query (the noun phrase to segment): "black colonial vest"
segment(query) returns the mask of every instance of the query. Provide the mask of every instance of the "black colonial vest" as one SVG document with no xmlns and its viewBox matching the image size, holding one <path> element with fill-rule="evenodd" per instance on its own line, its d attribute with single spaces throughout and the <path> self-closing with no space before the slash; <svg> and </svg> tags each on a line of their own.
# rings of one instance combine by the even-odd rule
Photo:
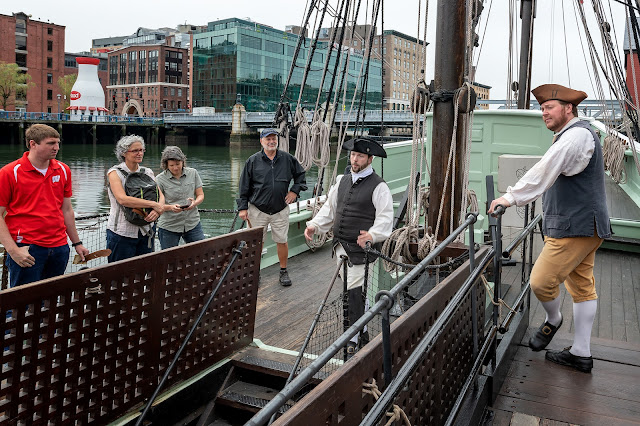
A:
<svg viewBox="0 0 640 426">
<path fill-rule="evenodd" d="M 365 264 L 365 251 L 356 243 L 361 230 L 369 230 L 375 221 L 376 209 L 371 199 L 375 188 L 384 180 L 375 173 L 359 179 L 354 184 L 350 173 L 343 175 L 338 188 L 335 219 L 333 228 L 334 240 L 334 246 L 340 242 L 353 264 Z M 379 243 L 373 246 L 379 249 Z M 370 257 L 370 261 L 374 260 Z"/>
<path fill-rule="evenodd" d="M 600 238 L 607 238 L 611 236 L 611 229 L 606 202 L 604 166 L 601 144 L 598 136 L 588 123 L 579 120 L 557 136 L 555 144 L 569 128 L 579 127 L 589 130 L 595 142 L 595 148 L 587 167 L 581 172 L 573 176 L 560 175 L 555 182 L 543 195 L 543 231 L 545 235 L 554 238 L 581 237 L 589 237 L 594 235 L 594 228 Z"/>
</svg>

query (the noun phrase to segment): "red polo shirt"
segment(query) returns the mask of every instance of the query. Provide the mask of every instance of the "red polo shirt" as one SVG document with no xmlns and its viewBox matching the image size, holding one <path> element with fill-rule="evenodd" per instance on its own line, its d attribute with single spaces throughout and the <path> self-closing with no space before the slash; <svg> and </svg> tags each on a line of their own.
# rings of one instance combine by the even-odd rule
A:
<svg viewBox="0 0 640 426">
<path fill-rule="evenodd" d="M 3 167 L 0 171 L 0 205 L 6 208 L 7 212 L 5 220 L 13 240 L 19 243 L 34 244 L 45 247 L 55 247 L 67 244 L 67 237 L 62 210 L 63 200 L 72 196 L 71 170 L 67 165 L 54 159 L 50 160 L 48 169 L 45 176 L 35 169 L 27 157 L 29 153 L 25 152 L 23 157 Z"/>
</svg>

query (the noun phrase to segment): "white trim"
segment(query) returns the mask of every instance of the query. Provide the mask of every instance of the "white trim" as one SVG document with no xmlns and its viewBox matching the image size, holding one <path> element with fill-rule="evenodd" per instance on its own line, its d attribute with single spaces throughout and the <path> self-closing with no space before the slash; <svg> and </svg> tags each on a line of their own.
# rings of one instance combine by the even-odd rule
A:
<svg viewBox="0 0 640 426">
<path fill-rule="evenodd" d="M 106 88 L 109 89 L 118 88 L 145 87 L 149 87 L 162 85 L 169 86 L 185 88 L 189 88 L 188 84 L 169 83 L 163 82 L 155 82 L 151 83 L 128 84 L 122 85 L 107 85 Z"/>
<path fill-rule="evenodd" d="M 18 165 L 14 166 L 13 173 L 14 171 L 14 177 L 17 184 L 17 172 L 18 168 L 22 165 L 20 164 L 16 164 Z"/>
</svg>

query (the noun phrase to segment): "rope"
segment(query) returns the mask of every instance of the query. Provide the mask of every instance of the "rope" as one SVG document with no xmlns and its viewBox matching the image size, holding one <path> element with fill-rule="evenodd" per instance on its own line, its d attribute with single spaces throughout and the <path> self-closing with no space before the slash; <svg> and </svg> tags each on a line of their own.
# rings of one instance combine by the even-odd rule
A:
<svg viewBox="0 0 640 426">
<path fill-rule="evenodd" d="M 624 141 L 618 137 L 613 135 L 609 135 L 605 137 L 603 147 L 603 154 L 605 169 L 609 170 L 611 178 L 617 183 L 626 183 L 626 177 L 624 174 L 624 159 L 626 147 Z"/>
<path fill-rule="evenodd" d="M 501 323 L 502 321 L 502 306 L 506 307 L 510 312 L 515 313 L 517 312 L 512 308 L 502 299 L 498 297 L 498 302 L 494 302 L 493 298 L 488 298 L 494 306 L 498 306 L 498 311 L 499 315 L 498 322 Z M 481 278 L 488 294 L 492 294 L 493 289 L 490 286 L 485 276 L 481 274 Z"/>
<path fill-rule="evenodd" d="M 409 247 L 409 243 L 417 243 L 419 239 L 418 227 L 413 226 L 407 226 L 397 229 L 392 232 L 389 238 L 386 239 L 381 249 L 381 253 L 386 257 L 398 262 L 402 258 L 406 261 L 413 263 L 416 263 L 416 261 L 410 252 Z M 386 271 L 390 273 L 397 271 L 397 265 L 384 259 L 383 265 Z"/>
<path fill-rule="evenodd" d="M 385 426 L 389 426 L 400 420 L 408 426 L 412 426 L 405 412 L 398 405 L 394 404 L 392 406 L 392 412 L 387 412 L 386 415 L 389 418 Z M 374 380 L 373 378 L 371 383 L 364 382 L 362 385 L 363 389 L 362 392 L 373 396 L 376 402 L 383 393 L 378 389 L 375 378 Z"/>
<path fill-rule="evenodd" d="M 295 156 L 305 171 L 309 170 L 312 164 L 311 141 L 311 129 L 307 121 L 302 107 L 297 107 L 294 119 L 294 125 L 297 129 L 297 138 Z"/>
</svg>

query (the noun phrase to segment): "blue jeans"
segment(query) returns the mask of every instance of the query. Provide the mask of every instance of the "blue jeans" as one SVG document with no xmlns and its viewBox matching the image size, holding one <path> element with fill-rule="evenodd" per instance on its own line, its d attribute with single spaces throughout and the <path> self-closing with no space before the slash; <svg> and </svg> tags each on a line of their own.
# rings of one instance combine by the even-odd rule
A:
<svg viewBox="0 0 640 426">
<path fill-rule="evenodd" d="M 68 245 L 64 245 L 56 247 L 44 247 L 33 244 L 25 244 L 21 243 L 17 246 L 30 246 L 29 253 L 35 260 L 35 264 L 30 267 L 22 268 L 7 254 L 7 264 L 9 272 L 9 286 L 13 287 L 57 276 L 64 274 L 69 257 L 70 249 Z"/>
<path fill-rule="evenodd" d="M 184 232 L 174 232 L 166 230 L 162 228 L 158 228 L 158 236 L 160 243 L 162 249 L 178 246 L 181 236 L 185 242 L 185 243 L 189 243 L 201 240 L 205 238 L 202 229 L 200 221 L 194 228 L 188 231 Z"/>
<path fill-rule="evenodd" d="M 107 248 L 112 251 L 108 258 L 108 263 L 130 258 L 136 256 L 153 252 L 154 241 L 151 238 L 151 243 L 149 248 L 149 235 L 142 235 L 141 231 L 138 231 L 138 238 L 125 237 L 115 233 L 107 228 L 107 234 L 106 238 L 107 244 Z"/>
</svg>

